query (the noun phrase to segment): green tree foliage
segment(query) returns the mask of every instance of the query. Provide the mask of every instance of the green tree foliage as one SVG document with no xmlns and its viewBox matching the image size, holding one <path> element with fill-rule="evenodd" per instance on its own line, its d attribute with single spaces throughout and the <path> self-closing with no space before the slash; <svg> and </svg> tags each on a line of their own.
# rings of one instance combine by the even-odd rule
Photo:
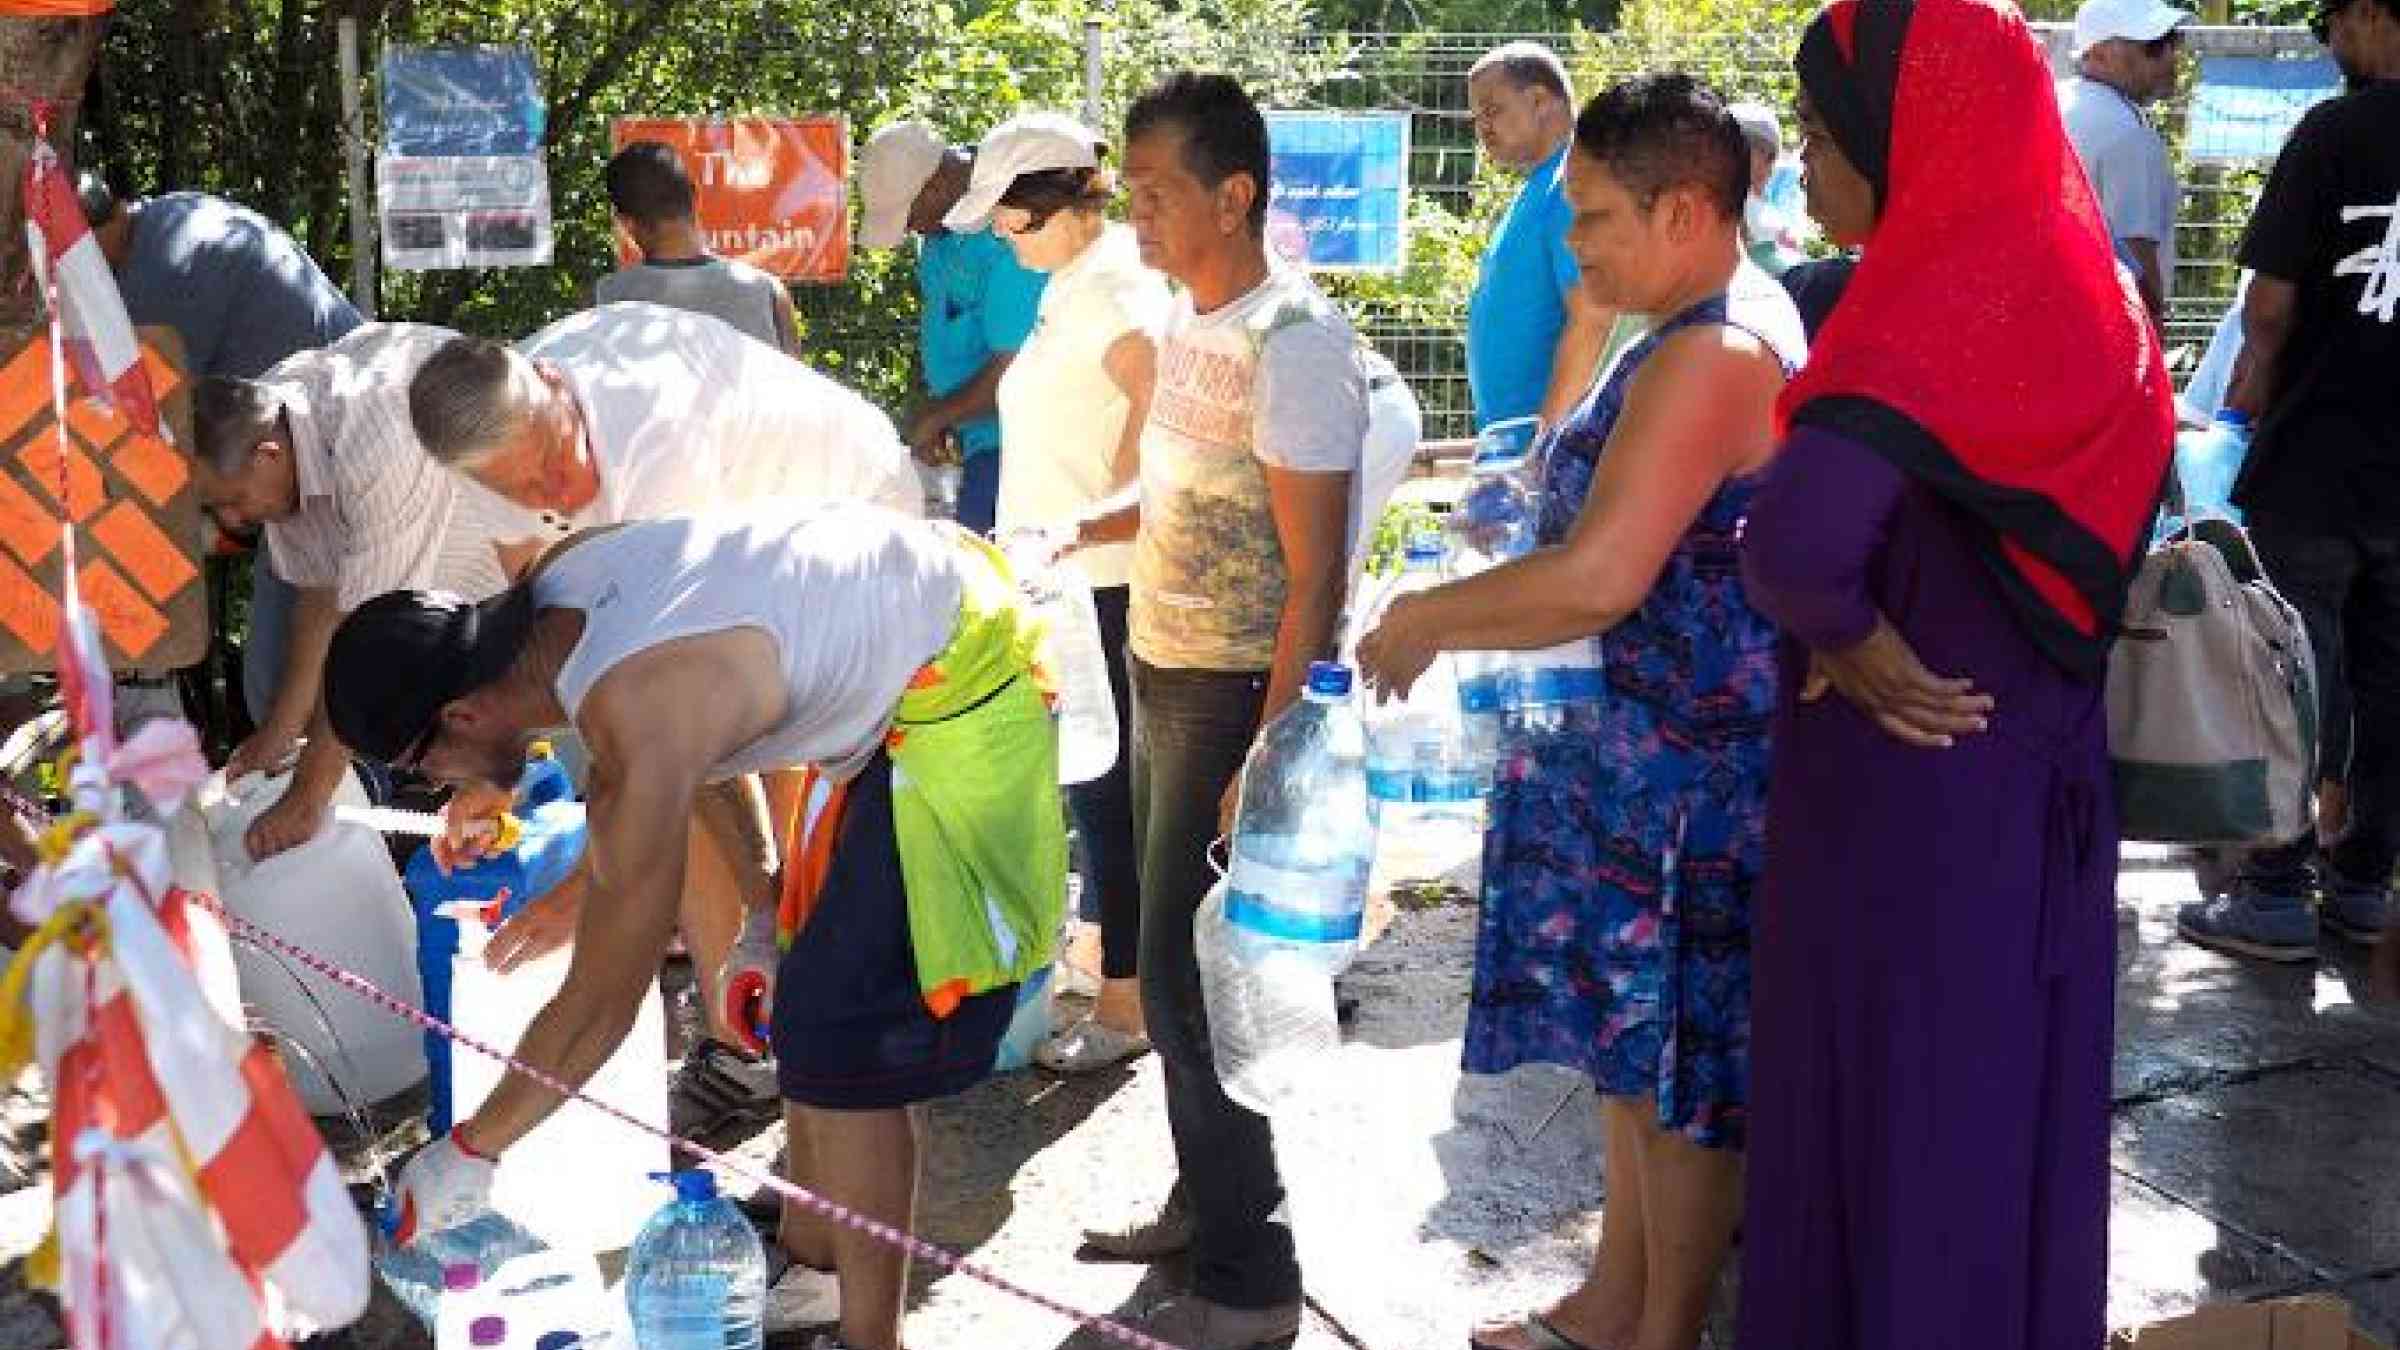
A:
<svg viewBox="0 0 2400 1350">
<path fill-rule="evenodd" d="M 334 21 L 345 10 L 358 16 L 367 66 L 384 43 L 519 42 L 533 47 L 550 111 L 546 136 L 556 242 L 556 266 L 389 275 L 380 287 L 382 315 L 518 336 L 584 303 L 593 282 L 614 264 L 602 171 L 612 116 L 776 112 L 841 114 L 857 138 L 895 116 L 923 116 L 963 142 L 1022 106 L 1083 108 L 1084 0 L 1003 0 L 969 11 L 942 0 L 388 0 L 123 0 L 103 50 L 80 152 L 125 193 L 195 188 L 236 198 L 286 225 L 335 276 L 347 278 L 350 252 Z M 1116 0 L 1102 12 L 1108 124 L 1151 78 L 1182 65 L 1227 69 L 1269 97 L 1290 98 L 1339 64 L 1341 45 L 1319 35 L 1309 6 L 1290 0 L 1222 0 L 1196 7 L 1165 0 Z M 896 406 L 911 372 L 914 296 L 905 252 L 855 255 L 850 281 L 801 294 L 811 357 Z"/>
</svg>

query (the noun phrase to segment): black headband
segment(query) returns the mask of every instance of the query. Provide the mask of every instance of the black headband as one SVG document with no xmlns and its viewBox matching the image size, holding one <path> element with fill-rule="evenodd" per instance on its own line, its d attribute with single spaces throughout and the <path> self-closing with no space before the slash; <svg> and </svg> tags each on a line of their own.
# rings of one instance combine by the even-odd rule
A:
<svg viewBox="0 0 2400 1350">
<path fill-rule="evenodd" d="M 1890 148 L 1901 56 L 1914 6 L 1912 0 L 1857 0 L 1854 32 L 1855 59 L 1845 56 L 1833 29 L 1831 9 L 1820 15 L 1806 31 L 1795 61 L 1800 83 L 1841 149 L 1873 187 L 1880 202 L 1888 198 Z"/>
</svg>

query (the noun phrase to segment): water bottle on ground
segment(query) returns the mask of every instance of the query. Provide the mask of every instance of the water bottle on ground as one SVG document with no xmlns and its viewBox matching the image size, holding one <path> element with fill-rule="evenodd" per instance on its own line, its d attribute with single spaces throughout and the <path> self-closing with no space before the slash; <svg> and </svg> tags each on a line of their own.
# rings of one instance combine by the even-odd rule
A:
<svg viewBox="0 0 2400 1350">
<path fill-rule="evenodd" d="M 435 1325 L 446 1295 L 460 1294 L 481 1286 L 502 1263 L 514 1257 L 547 1250 L 539 1238 L 496 1211 L 487 1211 L 466 1223 L 447 1230 L 425 1234 L 403 1247 L 377 1236 L 375 1263 L 379 1276 L 397 1299 L 428 1327 Z"/>
<path fill-rule="evenodd" d="M 766 1268 L 764 1251 L 754 1227 L 735 1204 L 719 1195 L 714 1174 L 694 1169 L 654 1175 L 674 1186 L 677 1198 L 659 1210 L 636 1237 L 627 1260 L 624 1283 L 626 1301 L 638 1350 L 757 1350 L 762 1345 Z"/>
<path fill-rule="evenodd" d="M 1366 747 L 1365 771 L 1371 811 L 1378 828 L 1415 846 L 1464 848 L 1467 836 L 1481 837 L 1480 802 L 1488 786 L 1495 747 L 1468 731 L 1456 653 L 1437 656 L 1404 699 L 1362 695 L 1359 711 Z M 1370 631 L 1399 599 L 1443 584 L 1444 543 L 1438 534 L 1427 533 L 1411 538 L 1404 553 L 1404 569 L 1370 602 L 1361 631 Z"/>
<path fill-rule="evenodd" d="M 2180 432 L 2175 444 L 2175 465 L 2182 491 L 2183 511 L 2161 521 L 2160 538 L 2189 521 L 2212 517 L 2223 517 L 2241 523 L 2243 513 L 2231 502 L 2231 493 L 2248 454 L 2252 421 L 2246 413 L 2231 409 L 2219 410 L 2209 428 Z"/>
<path fill-rule="evenodd" d="M 1273 1110 L 1300 1084 L 1290 1066 L 1322 1048 L 1324 1037 L 1308 1029 L 1332 1015 L 1332 979 L 1356 954 L 1375 842 L 1365 784 L 1363 732 L 1351 703 L 1352 672 L 1336 662 L 1312 664 L 1303 696 L 1263 731 L 1243 767 L 1229 871 L 1220 905 L 1205 907 L 1194 923 L 1217 1067 L 1230 1095 L 1258 1110 Z M 1306 1010 L 1309 1024 L 1297 1025 L 1278 1015 L 1284 1009 Z"/>
</svg>

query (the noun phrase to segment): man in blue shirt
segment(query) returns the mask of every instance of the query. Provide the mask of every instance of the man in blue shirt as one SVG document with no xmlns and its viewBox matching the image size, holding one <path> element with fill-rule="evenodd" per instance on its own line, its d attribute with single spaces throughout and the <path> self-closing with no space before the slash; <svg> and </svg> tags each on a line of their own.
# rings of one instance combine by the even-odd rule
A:
<svg viewBox="0 0 2400 1350">
<path fill-rule="evenodd" d="M 120 202 L 97 174 L 86 172 L 78 183 L 79 204 L 114 274 L 132 323 L 171 327 L 182 341 L 188 376 L 196 383 L 211 376 L 252 380 L 289 355 L 328 346 L 364 322 L 359 311 L 295 240 L 263 215 L 235 203 L 195 191 Z M 254 722 L 264 722 L 284 672 L 296 592 L 265 565 L 263 548 L 253 564 L 249 630 L 243 648 L 242 699 Z"/>
<path fill-rule="evenodd" d="M 1565 241 L 1571 217 L 1561 174 L 1574 129 L 1575 97 L 1558 55 L 1534 42 L 1511 42 L 1486 53 L 1469 72 L 1468 90 L 1479 142 L 1495 161 L 1527 176 L 1484 254 L 1467 316 L 1467 367 L 1476 426 L 1536 414 L 1548 425 L 1573 407 L 1595 376 L 1616 315 L 1582 296 L 1578 267 Z"/>
<path fill-rule="evenodd" d="M 971 152 L 946 145 L 932 127 L 918 120 L 886 125 L 871 138 L 859 157 L 859 185 L 865 208 L 859 243 L 868 248 L 895 248 L 910 232 L 921 236 L 917 273 L 921 298 L 920 347 L 929 400 L 910 420 L 905 435 L 920 462 L 939 463 L 945 437 L 954 437 L 963 468 L 956 509 L 958 522 L 985 533 L 993 527 L 999 476 L 1000 433 L 996 396 L 1001 377 L 1034 326 L 1047 276 L 1020 266 L 1009 246 L 988 227 L 968 235 L 948 231 L 941 221 L 963 194 L 972 176 Z"/>
</svg>

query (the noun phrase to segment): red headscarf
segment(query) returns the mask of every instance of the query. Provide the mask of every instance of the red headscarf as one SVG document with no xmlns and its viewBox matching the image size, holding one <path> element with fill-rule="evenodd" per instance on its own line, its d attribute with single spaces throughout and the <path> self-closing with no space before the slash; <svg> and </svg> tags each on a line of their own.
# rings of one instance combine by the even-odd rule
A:
<svg viewBox="0 0 2400 1350">
<path fill-rule="evenodd" d="M 2173 407 L 2161 351 L 2137 293 L 2115 265 L 2108 227 L 2062 124 L 2045 58 L 2021 15 L 2003 0 L 1837 0 L 1817 19 L 1801 49 L 1800 78 L 1849 158 L 1876 182 L 1881 213 L 1853 279 L 1777 409 L 1783 426 L 1822 426 L 1871 446 L 1987 529 L 1987 560 L 2027 632 L 2060 664 L 2086 675 L 2102 672 L 2132 569 L 2156 508 L 2172 449 Z"/>
</svg>

